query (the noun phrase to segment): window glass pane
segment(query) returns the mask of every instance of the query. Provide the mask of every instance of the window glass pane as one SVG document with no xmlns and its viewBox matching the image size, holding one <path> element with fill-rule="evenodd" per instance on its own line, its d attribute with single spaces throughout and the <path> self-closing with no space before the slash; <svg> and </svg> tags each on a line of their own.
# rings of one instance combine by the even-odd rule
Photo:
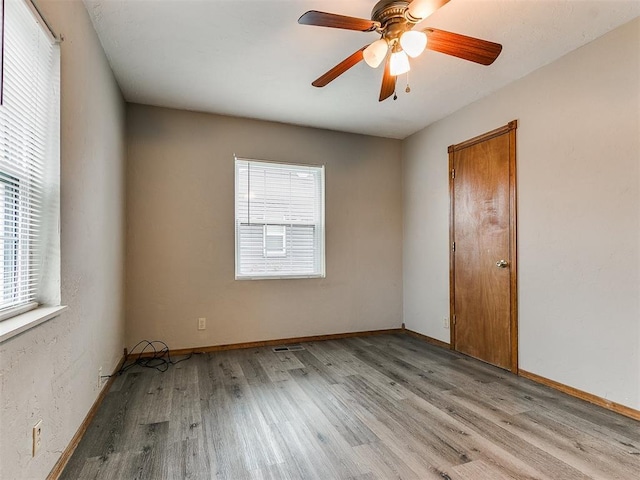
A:
<svg viewBox="0 0 640 480">
<path fill-rule="evenodd" d="M 18 307 L 22 307 L 37 302 L 42 263 L 41 247 L 45 196 L 45 173 L 52 162 L 59 162 L 59 49 L 44 32 L 25 2 L 18 0 L 6 0 L 4 4 L 4 37 L 3 102 L 0 111 L 0 317 L 7 317 Z"/>
<path fill-rule="evenodd" d="M 241 159 L 236 159 L 236 278 L 301 277 L 324 276 L 324 167 L 270 163 Z"/>
<path fill-rule="evenodd" d="M 286 257 L 286 227 L 283 225 L 274 225 L 266 224 L 264 227 L 263 237 L 264 245 L 264 254 L 268 257 Z"/>
</svg>

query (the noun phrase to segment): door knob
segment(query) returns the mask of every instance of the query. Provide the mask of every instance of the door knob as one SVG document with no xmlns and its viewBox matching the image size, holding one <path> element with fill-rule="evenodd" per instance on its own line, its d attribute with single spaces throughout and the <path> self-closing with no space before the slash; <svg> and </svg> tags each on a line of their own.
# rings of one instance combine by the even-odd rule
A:
<svg viewBox="0 0 640 480">
<path fill-rule="evenodd" d="M 496 266 L 500 268 L 507 268 L 508 266 L 508 262 L 505 260 L 503 259 L 496 262 Z"/>
</svg>

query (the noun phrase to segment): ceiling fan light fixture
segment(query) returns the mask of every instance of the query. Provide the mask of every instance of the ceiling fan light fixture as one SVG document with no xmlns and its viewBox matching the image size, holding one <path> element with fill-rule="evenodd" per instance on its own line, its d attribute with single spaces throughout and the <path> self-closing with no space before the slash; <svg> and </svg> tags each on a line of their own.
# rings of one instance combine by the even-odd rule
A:
<svg viewBox="0 0 640 480">
<path fill-rule="evenodd" d="M 409 59 L 406 53 L 402 50 L 395 52 L 391 54 L 389 67 L 390 69 L 390 75 L 397 76 L 408 72 L 410 69 Z"/>
<path fill-rule="evenodd" d="M 382 38 L 370 44 L 363 52 L 363 56 L 364 60 L 369 66 L 373 68 L 377 68 L 383 61 L 387 54 L 388 48 L 388 44 L 386 39 Z"/>
<path fill-rule="evenodd" d="M 378 100 L 381 102 L 395 95 L 398 75 L 406 74 L 410 69 L 409 54 L 413 57 L 419 56 L 426 49 L 452 56 L 481 65 L 491 65 L 502 52 L 502 45 L 485 40 L 421 25 L 420 23 L 451 0 L 377 0 L 369 19 L 348 16 L 314 10 L 307 11 L 298 20 L 299 24 L 371 33 L 375 32 L 379 35 L 378 40 L 363 46 L 312 82 L 313 87 L 324 87 L 362 61 L 375 68 L 384 63 L 384 71 Z"/>
<path fill-rule="evenodd" d="M 424 0 L 413 0 L 408 7 L 407 12 L 409 18 L 418 21 L 427 17 L 443 4 L 448 2 L 449 0 L 442 1 Z"/>
<path fill-rule="evenodd" d="M 400 44 L 402 48 L 410 57 L 414 58 L 418 56 L 425 50 L 427 43 L 427 37 L 425 33 L 417 30 L 409 30 L 411 31 L 404 32 L 400 38 Z"/>
</svg>

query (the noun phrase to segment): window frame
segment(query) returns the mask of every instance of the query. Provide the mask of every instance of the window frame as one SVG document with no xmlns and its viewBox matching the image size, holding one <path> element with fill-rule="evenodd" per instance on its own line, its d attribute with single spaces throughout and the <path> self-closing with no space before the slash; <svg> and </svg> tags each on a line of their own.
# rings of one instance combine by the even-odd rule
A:
<svg viewBox="0 0 640 480">
<path fill-rule="evenodd" d="M 234 246 L 235 280 L 276 280 L 326 278 L 326 228 L 325 209 L 326 199 L 325 176 L 325 165 L 320 165 L 251 159 L 234 156 L 234 227 L 235 239 Z M 314 262 L 316 266 L 315 272 L 310 274 L 294 273 L 287 273 L 267 274 L 261 273 L 253 275 L 240 273 L 240 246 L 238 208 L 239 182 L 238 173 L 239 167 L 237 162 L 243 162 L 261 164 L 270 164 L 281 167 L 304 168 L 316 169 L 318 177 L 318 191 L 321 197 L 319 202 L 320 210 L 317 223 L 301 224 L 277 222 L 260 222 L 255 225 L 262 225 L 265 232 L 268 225 L 274 225 L 284 226 L 284 250 L 287 251 L 286 239 L 287 235 L 287 227 L 305 227 L 314 229 Z M 263 254 L 265 258 L 278 258 L 278 255 L 268 255 L 265 245 L 266 237 L 263 232 Z"/>
<path fill-rule="evenodd" d="M 271 223 L 263 223 L 263 254 L 265 258 L 278 258 L 287 256 L 287 246 L 286 242 L 287 237 L 286 230 L 286 225 L 282 224 L 282 225 Z M 280 237 L 281 239 L 282 248 L 278 249 L 270 249 L 267 237 Z M 281 232 L 275 233 L 269 233 L 268 231 L 270 228 L 279 227 L 281 228 Z"/>
<path fill-rule="evenodd" d="M 20 61 L 15 69 L 2 68 L 0 87 L 0 109 L 12 108 L 5 118 L 9 125 L 18 126 L 18 132 L 31 132 L 31 137 L 18 137 L 17 147 L 5 148 L 0 164 L 1 204 L 0 244 L 2 248 L 0 273 L 12 282 L 0 281 L 0 343 L 58 315 L 67 308 L 60 304 L 59 181 L 60 157 L 60 51 L 58 38 L 30 0 L 16 0 L 25 10 L 9 18 L 23 19 L 10 24 L 15 38 L 32 38 L 35 44 L 52 46 L 44 60 L 37 46 L 37 56 L 32 57 L 46 75 L 48 90 L 12 89 L 12 96 L 8 97 L 9 78 L 7 74 L 15 75 L 13 83 L 19 78 L 24 68 Z M 36 117 L 36 129 L 32 120 L 18 121 L 23 107 L 15 99 L 19 95 L 36 91 L 40 99 L 35 104 L 27 102 L 27 106 L 39 115 L 44 111 L 38 109 L 47 104 L 44 116 Z M 7 10 L 2 11 L 2 62 L 6 61 L 9 47 L 12 55 L 21 54 L 20 45 L 27 49 L 32 48 L 30 43 L 7 43 Z M 40 156 L 31 147 L 33 137 L 40 141 Z M 16 152 L 22 148 L 31 152 L 32 156 Z M 3 137 L 2 145 L 6 145 L 9 137 Z M 25 21 L 28 15 L 33 19 L 33 23 Z M 25 30 L 17 30 L 19 24 L 25 26 Z M 30 288 L 28 295 L 24 294 L 26 285 Z"/>
</svg>

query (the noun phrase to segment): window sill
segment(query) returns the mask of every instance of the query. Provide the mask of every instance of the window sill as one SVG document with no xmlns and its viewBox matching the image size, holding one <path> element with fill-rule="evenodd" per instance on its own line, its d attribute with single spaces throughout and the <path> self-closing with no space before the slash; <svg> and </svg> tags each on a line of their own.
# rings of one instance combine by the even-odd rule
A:
<svg viewBox="0 0 640 480">
<path fill-rule="evenodd" d="M 325 274 L 314 274 L 312 275 L 257 275 L 253 276 L 249 275 L 237 276 L 236 275 L 235 280 L 267 280 L 271 279 L 276 280 L 299 279 L 327 278 Z"/>
<path fill-rule="evenodd" d="M 62 312 L 68 308 L 67 306 L 57 306 L 51 307 L 43 306 L 15 316 L 0 322 L 0 343 L 9 339 L 41 324 L 55 317 L 59 316 Z"/>
</svg>

